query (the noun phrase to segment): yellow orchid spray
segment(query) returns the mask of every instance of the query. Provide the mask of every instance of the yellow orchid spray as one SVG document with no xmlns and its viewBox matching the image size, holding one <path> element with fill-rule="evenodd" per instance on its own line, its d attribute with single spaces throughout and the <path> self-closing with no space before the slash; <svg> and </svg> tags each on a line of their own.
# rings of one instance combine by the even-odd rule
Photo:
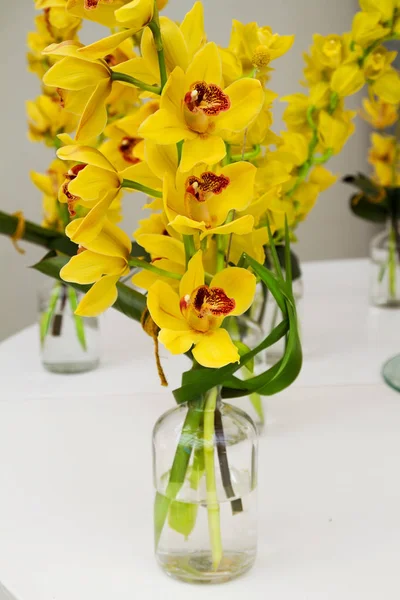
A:
<svg viewBox="0 0 400 600">
<path fill-rule="evenodd" d="M 203 4 L 197 1 L 179 23 L 159 14 L 166 0 L 36 0 L 36 30 L 28 36 L 28 65 L 43 80 L 39 97 L 27 103 L 29 138 L 43 142 L 55 152 L 47 171 L 30 175 L 43 196 L 43 229 L 18 219 L 10 222 L 0 214 L 0 228 L 36 243 L 39 238 L 52 253 L 36 267 L 43 272 L 59 278 L 72 289 L 86 292 L 78 307 L 75 296 L 71 302 L 77 319 L 98 315 L 113 306 L 139 322 L 155 342 L 157 370 L 164 386 L 167 379 L 162 371 L 165 353 L 186 355 L 191 365 L 173 396 L 187 411 L 173 460 L 162 477 L 155 504 L 156 544 L 160 559 L 168 532 L 190 539 L 199 522 L 197 513 L 206 507 L 208 525 L 207 572 L 210 577 L 224 572 L 232 562 L 220 513 L 221 493 L 236 515 L 247 510 L 228 460 L 229 448 L 220 419 L 219 393 L 226 397 L 268 395 L 281 391 L 297 377 L 302 361 L 292 283 L 293 262 L 289 247 L 298 224 L 308 216 L 320 193 L 334 183 L 335 177 L 323 166 L 331 156 L 339 153 L 354 130 L 354 113 L 346 108 L 345 99 L 367 85 L 370 92 L 363 109 L 369 120 L 384 127 L 396 121 L 400 96 L 398 75 L 393 66 L 394 54 L 381 45 L 398 36 L 398 7 L 394 1 L 362 0 L 350 34 L 315 36 L 304 74 L 307 91 L 286 96 L 285 131 L 274 133 L 272 108 L 277 96 L 268 86 L 280 57 L 290 50 L 294 36 L 277 34 L 268 26 L 234 20 L 229 45 L 223 48 L 206 37 Z M 260 283 L 273 299 L 282 318 L 266 337 L 252 343 L 241 332 L 241 315 L 248 319 L 258 302 L 255 291 Z M 382 181 L 393 180 L 397 151 L 393 139 L 376 137 L 370 159 Z M 254 372 L 254 360 L 278 340 L 285 339 L 285 352 L 273 367 Z M 145 212 L 131 238 L 123 230 L 131 231 L 132 223 L 122 222 L 128 204 L 139 204 L 141 195 L 131 192 L 142 192 L 148 197 L 142 205 Z M 109 28 L 92 43 L 85 46 L 78 36 L 86 20 Z M 204 504 L 186 506 L 183 494 L 187 487 L 195 494 L 204 490 Z M 124 285 L 129 278 L 135 288 Z"/>
<path fill-rule="evenodd" d="M 374 240 L 371 244 L 372 253 L 376 242 L 380 253 L 380 266 L 377 273 L 373 272 L 370 297 L 372 304 L 395 306 L 400 305 L 400 287 L 398 283 L 400 268 L 400 198 L 399 194 L 400 178 L 400 167 L 399 163 L 400 149 L 399 111 L 400 107 L 400 75 L 393 63 L 398 53 L 389 50 L 384 44 L 389 41 L 400 39 L 400 15 L 398 2 L 394 0 L 360 0 L 361 11 L 354 18 L 352 31 L 353 39 L 353 49 L 359 53 L 358 64 L 365 77 L 368 95 L 363 101 L 363 108 L 359 114 L 379 132 L 372 132 L 368 159 L 373 168 L 372 177 L 367 177 L 361 173 L 345 177 L 344 181 L 356 187 L 358 192 L 351 197 L 350 206 L 353 213 L 357 216 L 372 222 L 388 222 L 387 234 L 383 234 L 382 242 Z M 385 134 L 384 130 L 395 125 L 395 133 Z"/>
<path fill-rule="evenodd" d="M 35 31 L 28 34 L 28 67 L 43 81 L 39 97 L 27 103 L 29 137 L 55 150 L 46 172 L 30 174 L 43 198 L 43 227 L 0 212 L 0 232 L 41 245 L 51 252 L 35 268 L 65 282 L 54 289 L 69 289 L 80 342 L 86 346 L 80 318 L 98 315 L 112 306 L 139 322 L 154 341 L 157 371 L 164 386 L 167 382 L 163 369 L 165 353 L 185 355 L 191 364 L 174 396 L 184 417 L 170 434 L 179 443 L 158 480 L 155 508 L 155 536 L 158 560 L 168 573 L 186 580 L 211 581 L 244 571 L 254 558 L 238 566 L 236 554 L 231 553 L 221 506 L 224 501 L 236 516 L 248 512 L 236 470 L 229 465 L 232 457 L 229 439 L 236 445 L 237 421 L 225 433 L 220 397 L 250 397 L 260 411 L 259 396 L 277 393 L 292 383 L 300 371 L 302 359 L 293 289 L 294 261 L 289 248 L 298 224 L 308 216 L 320 194 L 337 180 L 324 164 L 341 150 L 353 131 L 356 113 L 346 108 L 347 97 L 366 87 L 369 93 L 363 104 L 363 116 L 380 131 L 399 121 L 400 77 L 394 66 L 395 55 L 384 43 L 400 37 L 400 8 L 398 0 L 362 0 L 349 32 L 324 36 L 316 34 L 305 59 L 304 92 L 285 96 L 285 131 L 274 133 L 272 108 L 277 96 L 269 87 L 273 68 L 293 44 L 293 35 L 280 35 L 267 26 L 234 20 L 228 48 L 206 38 L 203 3 L 197 1 L 179 23 L 159 14 L 166 0 L 36 0 Z M 355 213 L 398 219 L 399 137 L 380 133 L 373 135 L 369 159 L 374 168 L 373 178 L 350 178 L 362 190 L 351 201 Z M 249 321 L 258 305 L 257 284 L 275 301 L 278 320 L 264 339 L 247 341 L 241 316 Z M 187 544 L 180 556 L 168 554 L 168 537 L 191 541 L 198 527 L 204 528 L 199 514 L 206 510 L 209 538 L 199 560 L 187 555 Z M 130 192 L 145 192 L 145 213 L 131 239 L 122 229 L 126 205 L 140 202 L 140 196 Z M 254 361 L 281 338 L 285 340 L 285 351 L 273 366 L 254 372 Z M 85 46 L 78 36 L 86 20 L 109 28 L 92 43 Z M 393 292 L 396 273 L 393 267 L 398 234 L 396 221 L 391 240 L 390 286 Z M 52 298 L 42 334 L 51 319 Z M 76 289 L 86 293 L 77 306 Z M 251 468 L 245 474 L 256 485 Z M 134 288 L 124 285 L 129 277 Z"/>
</svg>

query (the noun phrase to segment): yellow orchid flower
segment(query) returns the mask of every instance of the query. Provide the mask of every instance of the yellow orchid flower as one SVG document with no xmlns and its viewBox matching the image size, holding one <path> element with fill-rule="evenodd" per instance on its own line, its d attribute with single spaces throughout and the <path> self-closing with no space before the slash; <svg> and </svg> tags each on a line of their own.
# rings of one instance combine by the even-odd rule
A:
<svg viewBox="0 0 400 600">
<path fill-rule="evenodd" d="M 372 97 L 371 99 L 363 98 L 363 109 L 360 113 L 364 120 L 370 123 L 375 129 L 384 129 L 393 125 L 398 121 L 398 109 L 396 105 L 390 104 L 381 99 Z"/>
<path fill-rule="evenodd" d="M 309 145 L 309 138 L 304 134 L 293 131 L 285 131 L 281 133 L 282 143 L 279 145 L 278 150 L 273 153 L 274 160 L 281 161 L 286 167 L 287 171 L 290 171 L 293 166 L 299 166 L 305 163 L 308 159 Z"/>
<path fill-rule="evenodd" d="M 354 125 L 351 120 L 355 114 L 351 111 L 343 111 L 341 114 L 334 117 L 330 115 L 325 111 L 321 111 L 319 115 L 318 126 L 318 131 L 320 143 L 324 150 L 332 150 L 335 154 L 340 152 L 347 140 L 354 131 Z"/>
<path fill-rule="evenodd" d="M 381 14 L 376 11 L 372 12 L 358 12 L 353 19 L 352 30 L 352 36 L 354 41 L 364 47 L 366 47 L 378 40 L 382 39 L 390 32 L 390 28 L 384 27 L 381 23 Z"/>
<path fill-rule="evenodd" d="M 114 81 L 112 87 L 111 92 L 107 99 L 107 108 L 109 119 L 116 118 L 126 114 L 139 104 L 139 100 L 140 90 L 136 87 L 131 85 L 127 85 L 118 81 Z M 105 55 L 104 59 L 110 68 L 118 68 L 120 64 L 124 64 L 130 60 L 134 59 L 136 55 L 133 38 L 129 37 L 121 42 L 117 47 Z"/>
<path fill-rule="evenodd" d="M 272 106 L 273 101 L 277 98 L 278 94 L 270 90 L 264 90 L 264 101 L 262 109 L 256 118 L 246 130 L 239 133 L 224 136 L 226 141 L 231 144 L 231 154 L 234 155 L 242 156 L 244 147 L 245 153 L 249 152 L 257 146 L 264 145 L 276 144 L 279 138 L 270 130 L 273 123 Z"/>
<path fill-rule="evenodd" d="M 232 263 L 237 264 L 244 253 L 258 261 L 260 264 L 264 264 L 265 260 L 265 247 L 269 241 L 269 237 L 267 227 L 260 227 L 262 228 L 254 229 L 251 233 L 244 235 L 239 235 L 233 234 L 232 239 L 229 258 Z M 274 229 L 274 224 L 271 220 L 270 224 L 273 231 Z"/>
<path fill-rule="evenodd" d="M 223 79 L 226 85 L 229 85 L 238 79 L 242 77 L 243 73 L 243 69 L 242 64 L 238 57 L 232 52 L 228 49 L 223 48 L 219 47 L 219 53 L 221 58 Z"/>
<path fill-rule="evenodd" d="M 320 191 L 319 185 L 309 182 L 303 182 L 297 188 L 293 195 L 293 199 L 295 202 L 296 217 L 298 221 L 303 221 L 315 205 Z"/>
<path fill-rule="evenodd" d="M 81 19 L 68 13 L 66 10 L 66 0 L 37 0 L 35 3 L 35 8 L 44 11 L 43 15 L 39 16 L 37 23 L 43 22 L 52 41 L 57 42 L 74 39 L 81 26 Z"/>
<path fill-rule="evenodd" d="M 138 98 L 137 88 L 125 83 L 113 80 L 113 74 L 119 70 L 118 60 L 123 60 L 133 52 L 126 43 L 126 31 L 116 34 L 111 42 L 107 42 L 107 48 L 102 48 L 100 54 L 106 56 L 107 60 L 99 60 L 86 55 L 84 51 L 88 48 L 77 42 L 64 42 L 60 44 L 52 44 L 43 51 L 44 54 L 62 58 L 45 74 L 43 80 L 44 84 L 50 87 L 56 88 L 61 97 L 63 106 L 67 111 L 80 116 L 80 120 L 75 137 L 77 141 L 89 141 L 102 133 L 107 124 L 108 114 L 107 110 L 110 103 L 117 103 L 121 98 L 121 86 L 129 89 L 127 100 L 133 102 L 137 102 Z M 134 60 L 123 61 L 124 68 Z"/>
<path fill-rule="evenodd" d="M 184 245 L 182 241 L 164 234 L 156 233 L 141 233 L 140 230 L 135 233 L 135 237 L 139 245 L 142 246 L 151 258 L 151 264 L 161 270 L 181 276 L 186 272 L 186 261 Z M 177 291 L 179 287 L 179 278 L 174 279 L 170 277 L 144 269 L 132 277 L 132 283 L 137 286 L 148 291 L 156 281 L 161 280 L 168 284 Z M 164 225 L 166 231 L 168 226 Z"/>
<path fill-rule="evenodd" d="M 229 47 L 229 50 L 238 57 L 242 64 L 244 73 L 252 72 L 255 66 L 261 71 L 268 66 L 269 62 L 285 54 L 292 46 L 294 42 L 294 36 L 281 36 L 273 33 L 271 27 L 259 27 L 257 23 L 253 22 L 245 25 L 234 19 Z"/>
<path fill-rule="evenodd" d="M 65 163 L 59 159 L 55 159 L 50 165 L 46 173 L 44 174 L 32 171 L 30 172 L 31 179 L 34 184 L 43 194 L 42 205 L 43 218 L 42 227 L 64 231 L 65 224 L 68 223 L 68 216 L 62 214 L 58 200 L 58 191 L 65 177 Z"/>
<path fill-rule="evenodd" d="M 334 70 L 340 66 L 344 60 L 345 56 L 345 48 L 342 37 L 338 35 L 333 35 L 323 36 L 316 33 L 313 37 L 313 55 L 320 65 L 326 68 Z"/>
<path fill-rule="evenodd" d="M 200 167 L 189 173 L 182 173 L 178 172 L 175 179 L 166 173 L 164 184 L 164 209 L 171 227 L 183 234 L 191 234 L 200 232 L 200 240 L 212 234 L 249 233 L 253 228 L 253 219 L 248 215 L 225 223 L 231 210 L 242 211 L 249 205 L 253 196 L 254 182 L 257 169 L 251 164 L 247 162 L 238 162 L 216 170 L 208 170 Z"/>
<path fill-rule="evenodd" d="M 166 282 L 158 281 L 150 289 L 148 295 L 148 308 L 153 320 L 160 327 L 159 340 L 172 354 L 181 354 L 190 350 L 194 344 L 193 356 L 200 365 L 211 368 L 219 368 L 240 360 L 239 354 L 227 331 L 221 327 L 225 317 L 243 314 L 250 306 L 255 295 L 256 279 L 249 271 L 235 267 L 228 268 L 215 275 L 209 286 L 204 284 L 204 270 L 201 250 L 189 262 L 188 269 L 180 283 L 179 296 Z"/>
<path fill-rule="evenodd" d="M 115 11 L 115 17 L 119 25 L 125 27 L 134 29 L 138 31 L 146 25 L 152 20 L 154 13 L 154 0 L 132 0 L 122 6 Z"/>
<path fill-rule="evenodd" d="M 380 13 L 380 20 L 384 23 L 392 19 L 396 8 L 398 4 L 396 0 L 360 0 L 360 5 L 361 9 L 365 12 Z"/>
<path fill-rule="evenodd" d="M 138 163 L 144 160 L 144 140 L 139 136 L 138 131 L 140 125 L 147 117 L 157 111 L 160 103 L 156 100 L 147 102 L 123 118 L 113 121 L 108 125 L 104 132 L 108 140 L 101 145 L 100 150 L 118 170 L 122 170 L 130 166 Z"/>
<path fill-rule="evenodd" d="M 383 101 L 392 104 L 396 105 L 400 103 L 400 80 L 399 73 L 393 69 L 389 69 L 376 79 L 372 87 L 373 92 Z"/>
<path fill-rule="evenodd" d="M 44 141 L 48 146 L 53 146 L 57 135 L 61 132 L 71 132 L 75 130 L 78 120 L 76 116 L 64 111 L 56 97 L 44 95 L 40 95 L 35 101 L 27 101 L 26 105 L 29 121 L 28 125 L 29 129 L 29 137 L 31 141 L 37 142 Z"/>
<path fill-rule="evenodd" d="M 186 15 L 180 26 L 167 17 L 160 17 L 160 26 L 164 49 L 164 56 L 168 76 L 178 66 L 186 70 L 196 54 L 204 45 L 206 41 L 206 35 L 204 29 L 204 10 L 201 2 L 196 2 L 192 8 Z M 141 57 L 136 59 L 129 65 L 136 73 L 139 78 L 149 84 L 160 83 L 160 73 L 158 57 L 153 35 L 150 29 L 144 29 L 141 41 Z"/>
<path fill-rule="evenodd" d="M 332 91 L 336 92 L 339 97 L 349 96 L 355 93 L 361 89 L 365 83 L 365 74 L 357 62 L 341 65 L 333 74 L 330 84 Z"/>
<path fill-rule="evenodd" d="M 82 284 L 94 284 L 81 301 L 76 311 L 77 315 L 92 317 L 97 316 L 113 305 L 117 298 L 117 290 L 116 285 L 119 279 L 128 274 L 130 270 L 128 262 L 131 250 L 131 243 L 128 236 L 118 227 L 106 220 L 103 225 L 102 230 L 96 238 L 79 250 L 77 255 L 71 258 L 69 262 L 60 270 L 60 276 L 64 281 Z M 82 219 L 77 219 L 68 225 L 65 232 L 72 240 L 76 237 L 76 233 L 82 225 Z"/>
<path fill-rule="evenodd" d="M 322 165 L 316 165 L 312 170 L 309 177 L 309 182 L 318 186 L 321 192 L 326 190 L 330 187 L 336 182 L 338 178 Z"/>
<path fill-rule="evenodd" d="M 116 27 L 118 24 L 115 15 L 116 11 L 130 0 L 67 0 L 67 10 L 70 14 L 85 20 L 93 21 L 111 28 Z"/>
<path fill-rule="evenodd" d="M 295 131 L 306 135 L 309 134 L 309 125 L 307 117 L 308 110 L 313 107 L 318 110 L 325 107 L 329 104 L 330 91 L 328 82 L 319 82 L 310 89 L 309 95 L 297 93 L 287 96 L 281 98 L 281 101 L 288 102 L 288 105 L 283 114 L 283 118 L 290 131 Z"/>
<path fill-rule="evenodd" d="M 102 228 L 108 212 L 114 202 L 119 200 L 124 180 L 133 180 L 144 185 L 149 183 L 153 184 L 158 182 L 145 164 L 136 164 L 119 173 L 115 168 L 100 151 L 92 147 L 78 146 L 66 146 L 57 151 L 58 157 L 63 160 L 73 161 L 79 163 L 68 171 L 66 179 L 60 190 L 59 201 L 67 203 L 71 216 L 75 216 L 77 203 L 90 209 L 86 217 L 80 222 L 80 226 L 73 231 L 73 241 L 86 247 L 98 236 Z"/>
<path fill-rule="evenodd" d="M 185 17 L 180 27 L 173 21 L 165 17 L 159 19 L 167 73 L 171 73 L 176 66 L 181 66 L 185 71 L 194 55 L 205 44 L 204 19 L 203 8 L 201 2 L 197 2 Z M 144 28 L 141 38 L 141 57 L 131 57 L 122 64 L 118 64 L 118 72 L 126 75 L 133 76 L 150 85 L 161 83 L 160 78 L 159 60 L 153 34 L 149 28 Z M 100 59 L 110 54 L 111 50 L 119 44 L 132 38 L 137 29 L 131 28 L 119 32 L 80 49 L 80 55 L 88 59 Z M 129 5 L 123 8 L 128 10 Z"/>
<path fill-rule="evenodd" d="M 396 140 L 394 136 L 381 135 L 374 132 L 371 136 L 371 150 L 370 148 L 368 159 L 371 164 L 375 165 L 378 163 L 383 163 L 391 165 L 394 162 L 396 153 Z"/>
<path fill-rule="evenodd" d="M 72 17 L 71 27 L 62 30 L 56 29 L 56 23 L 51 24 L 49 21 L 50 17 L 50 9 L 46 9 L 45 13 L 36 17 L 35 20 L 36 31 L 28 33 L 27 40 L 27 44 L 29 51 L 27 55 L 29 71 L 37 74 L 41 79 L 55 61 L 49 56 L 43 56 L 42 52 L 46 47 L 55 42 L 59 42 L 66 39 L 72 40 L 76 40 L 76 32 L 79 28 L 80 24 L 80 20 Z M 53 9 L 51 9 L 51 16 L 54 17 Z"/>
<path fill-rule="evenodd" d="M 221 87 L 222 73 L 221 61 L 217 46 L 213 43 L 209 43 L 196 54 L 186 73 L 178 66 L 171 74 L 161 96 L 160 110 L 145 121 L 139 129 L 139 134 L 160 144 L 173 144 L 183 140 L 182 157 L 179 170 L 186 172 L 199 163 L 217 164 L 226 154 L 224 139 L 224 132 L 240 132 L 250 125 L 261 110 L 264 100 L 263 88 L 257 80 L 245 78 L 235 82 L 223 91 Z M 164 132 L 160 139 L 160 131 Z"/>
<path fill-rule="evenodd" d="M 134 237 L 137 241 L 141 235 L 148 234 L 153 234 L 165 236 L 175 233 L 173 229 L 169 227 L 167 218 L 165 213 L 152 213 L 147 218 L 139 220 L 138 224 L 138 228 L 134 231 Z M 179 237 L 179 234 L 174 234 L 178 237 Z"/>
<path fill-rule="evenodd" d="M 61 95 L 66 110 L 81 116 L 76 135 L 76 140 L 86 140 L 94 138 L 103 131 L 107 123 L 106 100 L 111 91 L 111 71 L 105 62 L 85 60 L 81 57 L 77 58 L 78 50 L 82 46 L 77 43 L 64 42 L 60 44 L 52 45 L 46 48 L 44 53 L 63 57 L 43 76 L 43 81 L 46 86 L 53 87 L 67 93 Z"/>
<path fill-rule="evenodd" d="M 384 46 L 380 46 L 371 52 L 370 52 L 366 58 L 364 62 L 364 72 L 366 79 L 371 80 L 377 79 L 379 77 L 389 70 L 391 64 L 397 56 L 397 52 L 389 52 Z"/>
</svg>

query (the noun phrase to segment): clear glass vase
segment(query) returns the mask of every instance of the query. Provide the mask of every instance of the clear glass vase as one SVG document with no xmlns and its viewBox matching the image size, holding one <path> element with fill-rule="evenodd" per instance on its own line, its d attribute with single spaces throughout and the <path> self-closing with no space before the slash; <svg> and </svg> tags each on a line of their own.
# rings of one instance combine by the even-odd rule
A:
<svg viewBox="0 0 400 600">
<path fill-rule="evenodd" d="M 370 246 L 371 267 L 370 288 L 370 300 L 372 305 L 380 307 L 391 307 L 395 308 L 400 307 L 400 238 L 399 221 L 395 219 L 391 219 L 388 224 L 385 231 L 374 237 Z"/>
<path fill-rule="evenodd" d="M 99 365 L 100 355 L 99 325 L 97 318 L 83 318 L 74 314 L 81 296 L 72 288 L 57 282 L 50 291 L 48 288 L 39 292 L 39 320 L 42 364 L 49 371 L 57 373 L 80 373 L 95 369 Z"/>
<path fill-rule="evenodd" d="M 168 575 L 180 580 L 193 583 L 216 583 L 228 581 L 239 576 L 251 568 L 255 560 L 257 544 L 256 496 L 257 492 L 257 431 L 250 417 L 241 410 L 221 401 L 218 388 L 213 388 L 204 398 L 171 410 L 162 416 L 155 426 L 153 436 L 154 485 L 156 490 L 155 509 L 155 543 L 157 562 Z"/>
</svg>

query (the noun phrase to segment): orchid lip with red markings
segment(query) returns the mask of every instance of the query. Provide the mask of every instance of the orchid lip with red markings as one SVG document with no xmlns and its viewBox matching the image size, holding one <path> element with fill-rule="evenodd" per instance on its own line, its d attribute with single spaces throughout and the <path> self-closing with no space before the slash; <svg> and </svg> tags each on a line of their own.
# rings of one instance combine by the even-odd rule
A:
<svg viewBox="0 0 400 600">
<path fill-rule="evenodd" d="M 68 208 L 69 213 L 71 217 L 76 216 L 75 205 L 79 198 L 79 197 L 72 194 L 71 193 L 68 188 L 69 185 L 87 165 L 85 164 L 77 164 L 68 171 L 65 175 L 65 180 L 62 186 L 63 192 L 67 198 Z"/>
<path fill-rule="evenodd" d="M 138 158 L 133 155 L 134 149 L 141 140 L 141 138 L 136 138 L 127 136 L 122 139 L 118 149 L 122 155 L 123 159 L 130 164 L 134 165 L 142 161 Z"/>
<path fill-rule="evenodd" d="M 190 91 L 186 93 L 184 101 L 190 112 L 196 112 L 200 111 L 209 116 L 216 116 L 225 111 L 229 110 L 231 103 L 229 98 L 217 84 L 208 84 L 202 81 L 192 84 Z"/>
<path fill-rule="evenodd" d="M 201 319 L 208 316 L 221 317 L 227 316 L 235 309 L 236 305 L 235 300 L 228 297 L 222 288 L 211 288 L 205 285 L 203 285 L 196 289 L 190 296 L 188 295 L 184 296 L 180 301 L 180 306 L 182 313 L 192 308 L 196 314 L 197 317 Z"/>
<path fill-rule="evenodd" d="M 186 182 L 186 192 L 195 198 L 199 202 L 205 202 L 210 195 L 217 195 L 223 192 L 230 184 L 230 179 L 223 174 L 219 175 L 212 172 L 205 172 L 200 175 L 200 177 L 192 176 L 189 177 Z"/>
</svg>

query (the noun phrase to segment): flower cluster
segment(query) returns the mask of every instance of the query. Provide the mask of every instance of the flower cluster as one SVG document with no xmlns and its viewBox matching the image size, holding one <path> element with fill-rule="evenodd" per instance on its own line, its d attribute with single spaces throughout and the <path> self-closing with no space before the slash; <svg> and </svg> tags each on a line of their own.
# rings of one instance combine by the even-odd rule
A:
<svg viewBox="0 0 400 600">
<path fill-rule="evenodd" d="M 45 176 L 32 176 L 45 195 L 47 207 L 55 199 L 46 221 L 56 227 L 59 213 L 68 236 L 80 249 L 60 273 L 66 281 L 93 285 L 78 308 L 77 315 L 97 315 L 116 302 L 118 280 L 139 267 L 132 282 L 148 294 L 148 309 L 164 345 L 174 354 L 193 350 L 193 357 L 204 367 L 219 367 L 239 361 L 239 350 L 229 337 L 229 317 L 240 315 L 252 304 L 257 279 L 242 258 L 244 254 L 264 265 L 269 227 L 277 243 L 282 242 L 286 222 L 292 230 L 307 216 L 320 193 L 335 182 L 335 178 L 323 165 L 331 156 L 339 152 L 353 130 L 353 113 L 345 109 L 344 99 L 374 77 L 374 92 L 385 103 L 393 92 L 392 54 L 386 54 L 379 71 L 377 27 L 386 36 L 395 34 L 396 18 L 388 28 L 385 13 L 372 27 L 370 15 L 375 15 L 374 1 L 363 1 L 363 19 L 355 19 L 352 35 L 316 37 L 304 70 L 309 93 L 290 95 L 284 117 L 288 129 L 277 136 L 272 130 L 272 104 L 277 95 L 268 88 L 274 62 L 291 48 L 294 36 L 280 36 L 267 27 L 234 21 L 229 45 L 226 49 L 206 39 L 202 3 L 197 1 L 180 24 L 158 14 L 165 0 L 35 0 L 45 14 L 38 18 L 38 32 L 31 38 L 30 68 L 43 76 L 43 96 L 30 106 L 30 135 L 58 148 L 57 159 Z M 149 211 L 135 232 L 133 245 L 118 225 L 124 192 L 142 191 L 150 198 L 144 208 Z M 83 18 L 109 27 L 112 33 L 85 47 L 77 35 Z"/>
<path fill-rule="evenodd" d="M 400 80 L 399 73 L 393 65 L 398 52 L 390 51 L 385 45 L 388 41 L 400 39 L 400 2 L 396 0 L 360 0 L 362 11 L 355 16 L 353 24 L 352 41 L 350 47 L 352 52 L 358 55 L 357 61 L 353 68 L 354 74 L 357 66 L 361 75 L 360 82 L 366 85 L 368 95 L 363 101 L 362 117 L 379 132 L 373 132 L 371 136 L 371 146 L 368 159 L 373 168 L 372 180 L 361 174 L 346 177 L 345 181 L 358 188 L 358 193 L 351 198 L 351 208 L 356 215 L 369 220 L 381 222 L 386 216 L 394 217 L 398 209 L 397 195 L 391 192 L 400 184 L 399 156 L 400 152 L 398 126 L 395 135 L 387 135 L 382 131 L 398 123 L 400 103 Z M 353 74 L 353 81 L 357 77 Z"/>
</svg>

